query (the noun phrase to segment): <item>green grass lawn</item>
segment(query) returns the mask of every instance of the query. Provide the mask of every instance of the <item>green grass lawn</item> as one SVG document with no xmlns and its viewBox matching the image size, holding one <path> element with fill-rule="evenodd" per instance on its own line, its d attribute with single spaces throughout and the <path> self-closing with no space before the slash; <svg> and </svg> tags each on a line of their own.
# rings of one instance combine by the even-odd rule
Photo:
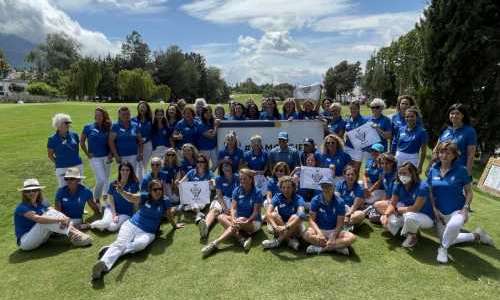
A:
<svg viewBox="0 0 500 300">
<path fill-rule="evenodd" d="M 51 118 L 55 112 L 64 112 L 72 115 L 74 130 L 79 133 L 85 123 L 92 121 L 95 103 L 58 103 L 48 104 L 0 105 L 0 181 L 2 185 L 0 192 L 0 279 L 1 299 L 158 299 L 236 299 L 335 299 L 340 298 L 385 299 L 498 299 L 500 292 L 500 250 L 492 247 L 470 244 L 452 248 L 449 253 L 456 260 L 447 265 L 438 265 L 435 260 L 438 243 L 430 231 L 423 234 L 416 249 L 408 252 L 399 246 L 402 240 L 383 233 L 379 227 L 365 224 L 359 230 L 353 253 L 349 258 L 337 255 L 305 256 L 304 250 L 298 253 L 283 247 L 275 251 L 264 251 L 260 244 L 267 234 L 259 232 L 249 253 L 245 253 L 239 248 L 227 243 L 218 253 L 206 259 L 201 259 L 198 231 L 189 218 L 186 228 L 173 232 L 168 224 L 162 226 L 163 233 L 146 251 L 120 260 L 100 285 L 92 286 L 89 282 L 91 266 L 95 263 L 98 249 L 114 240 L 115 234 L 92 233 L 94 244 L 88 248 L 73 248 L 64 239 L 56 238 L 34 251 L 24 252 L 17 250 L 13 229 L 12 211 L 21 198 L 17 189 L 25 178 L 36 177 L 48 188 L 43 192 L 52 204 L 56 186 L 53 166 L 48 160 L 46 154 L 47 137 L 52 133 Z M 498 199 L 476 190 L 473 205 L 474 212 L 465 228 L 471 230 L 480 225 L 488 231 L 496 241 L 500 244 L 500 204 Z M 93 186 L 88 160 L 84 159 L 86 184 Z M 114 118 L 119 104 L 105 104 Z M 217 225 L 210 236 L 214 237 L 221 233 L 221 228 Z"/>
</svg>

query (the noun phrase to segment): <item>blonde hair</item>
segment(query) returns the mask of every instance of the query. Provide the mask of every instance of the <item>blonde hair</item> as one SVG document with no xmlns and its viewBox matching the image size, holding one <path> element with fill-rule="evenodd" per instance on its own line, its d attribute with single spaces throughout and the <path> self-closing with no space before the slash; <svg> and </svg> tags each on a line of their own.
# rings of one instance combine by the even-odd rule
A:
<svg viewBox="0 0 500 300">
<path fill-rule="evenodd" d="M 383 108 L 381 109 L 385 109 L 386 107 L 385 101 L 383 99 L 379 98 L 375 98 L 371 101 L 370 106 L 370 107 L 375 106 L 379 106 Z"/>
<path fill-rule="evenodd" d="M 330 134 L 326 136 L 323 141 L 323 153 L 326 153 L 328 150 L 326 146 L 326 144 L 327 140 L 332 139 L 335 141 L 336 145 L 337 151 L 343 151 L 344 145 L 342 139 L 338 136 L 334 134 Z"/>
</svg>

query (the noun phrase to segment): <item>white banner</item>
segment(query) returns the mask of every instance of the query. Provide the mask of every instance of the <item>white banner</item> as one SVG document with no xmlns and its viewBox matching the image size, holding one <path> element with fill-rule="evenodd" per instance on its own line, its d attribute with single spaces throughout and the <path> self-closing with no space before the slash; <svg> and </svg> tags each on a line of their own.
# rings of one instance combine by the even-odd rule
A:
<svg viewBox="0 0 500 300">
<path fill-rule="evenodd" d="M 330 178 L 333 182 L 333 171 L 329 168 L 324 168 L 308 167 L 302 166 L 300 172 L 300 188 L 313 189 L 317 190 L 321 190 L 320 183 L 321 179 L 326 178 Z"/>
<path fill-rule="evenodd" d="M 346 133 L 354 148 L 354 149 L 359 150 L 372 145 L 381 141 L 380 137 L 376 129 L 371 126 L 372 124 L 368 122 L 357 128 L 347 132 Z"/>
<path fill-rule="evenodd" d="M 318 101 L 319 99 L 320 101 L 322 87 L 321 84 L 317 83 L 319 84 L 315 84 L 307 86 L 299 86 L 294 89 L 294 91 L 293 95 L 295 99 L 302 100 L 309 99 Z"/>
<path fill-rule="evenodd" d="M 289 145 L 294 147 L 298 150 L 303 151 L 303 139 L 308 137 L 313 139 L 317 145 L 322 143 L 324 130 L 323 123 L 319 120 L 294 120 L 292 121 L 280 120 L 278 121 L 222 121 L 220 126 L 217 131 L 217 144 L 218 150 L 224 149 L 224 136 L 231 131 L 235 131 L 240 144 L 240 148 L 244 151 L 250 150 L 250 138 L 254 135 L 259 134 L 262 138 L 262 143 L 265 151 L 269 151 L 274 147 L 278 145 L 278 133 L 284 131 L 288 133 L 289 139 Z"/>
<path fill-rule="evenodd" d="M 181 183 L 179 189 L 180 199 L 180 203 L 183 204 L 195 205 L 199 207 L 203 207 L 210 202 L 210 192 L 209 181 L 192 181 L 190 182 L 185 182 Z"/>
</svg>

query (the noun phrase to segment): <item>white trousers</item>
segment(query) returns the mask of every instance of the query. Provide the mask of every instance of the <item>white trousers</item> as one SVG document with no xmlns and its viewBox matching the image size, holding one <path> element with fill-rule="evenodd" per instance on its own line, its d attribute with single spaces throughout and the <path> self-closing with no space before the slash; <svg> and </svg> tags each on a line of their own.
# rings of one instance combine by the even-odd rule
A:
<svg viewBox="0 0 500 300">
<path fill-rule="evenodd" d="M 90 165 L 94 173 L 96 183 L 94 189 L 94 200 L 98 202 L 102 195 L 102 194 L 108 194 L 106 189 L 109 184 L 109 179 L 111 168 L 111 164 L 108 160 L 107 156 L 103 157 L 94 157 L 90 159 Z"/>
<path fill-rule="evenodd" d="M 69 167 L 65 168 L 56 168 L 55 170 L 55 174 L 58 181 L 58 186 L 59 188 L 65 186 L 66 186 L 66 181 L 64 180 L 64 176 L 66 171 Z M 84 176 L 83 175 L 83 164 L 79 164 L 81 165 L 71 166 L 79 168 L 80 171 L 80 175 Z"/>
<path fill-rule="evenodd" d="M 153 150 L 151 158 L 152 157 L 158 157 L 162 159 L 163 162 L 163 160 L 165 155 L 168 148 L 164 146 L 159 146 L 154 150 Z"/>
<path fill-rule="evenodd" d="M 414 234 L 418 232 L 419 229 L 428 229 L 433 227 L 434 223 L 432 219 L 427 215 L 423 213 L 417 212 L 408 212 L 403 214 L 403 226 L 401 230 L 401 235 L 405 235 L 408 233 Z"/>
<path fill-rule="evenodd" d="M 460 231 L 463 227 L 465 222 L 464 216 L 458 210 L 448 215 L 443 216 L 446 223 L 447 224 L 443 224 L 437 220 L 436 228 L 438 232 L 438 236 L 440 237 L 442 247 L 446 249 L 455 244 L 474 241 L 475 238 L 473 233 L 460 233 Z"/>
<path fill-rule="evenodd" d="M 153 242 L 155 238 L 154 234 L 145 232 L 127 220 L 123 224 L 121 227 L 116 240 L 111 244 L 109 248 L 105 253 L 100 260 L 104 262 L 108 270 L 110 270 L 119 257 L 126 254 L 131 253 L 135 253 L 140 251 L 146 248 L 149 244 Z"/>
<path fill-rule="evenodd" d="M 147 168 L 148 168 L 152 153 L 152 145 L 151 141 L 149 141 L 143 144 L 143 157 L 142 161 L 138 162 L 137 165 L 137 169 L 136 174 L 140 182 L 141 182 L 143 178 L 147 173 Z"/>
<path fill-rule="evenodd" d="M 409 161 L 417 168 L 418 168 L 419 162 L 419 153 L 411 154 L 406 153 L 398 151 L 397 150 L 395 157 L 397 161 L 397 167 L 399 168 L 404 162 Z"/>
<path fill-rule="evenodd" d="M 211 150 L 200 150 L 201 153 L 208 158 L 211 170 L 215 170 L 218 167 L 217 152 L 216 148 L 215 148 Z"/>
<path fill-rule="evenodd" d="M 51 234 L 54 232 L 66 235 L 68 235 L 69 231 L 69 226 L 63 229 L 61 228 L 60 224 L 56 223 L 48 224 L 43 224 L 37 223 L 26 233 L 21 237 L 19 247 L 23 250 L 32 250 L 38 247 L 47 241 Z M 60 217 L 64 216 L 62 213 L 53 209 L 50 209 L 43 215 L 53 217 Z"/>
<path fill-rule="evenodd" d="M 135 173 L 137 177 L 138 175 L 137 170 L 138 166 L 137 155 L 132 155 L 128 156 L 122 156 L 121 159 L 122 162 L 125 161 L 129 162 L 132 166 L 134 170 L 134 174 Z"/>
<path fill-rule="evenodd" d="M 113 222 L 111 208 L 108 206 L 106 206 L 101 220 L 97 220 L 91 223 L 89 227 L 94 228 L 102 231 L 107 230 L 111 232 L 115 232 L 119 229 L 122 224 L 130 218 L 130 216 L 122 214 L 118 215 L 118 222 Z"/>
</svg>

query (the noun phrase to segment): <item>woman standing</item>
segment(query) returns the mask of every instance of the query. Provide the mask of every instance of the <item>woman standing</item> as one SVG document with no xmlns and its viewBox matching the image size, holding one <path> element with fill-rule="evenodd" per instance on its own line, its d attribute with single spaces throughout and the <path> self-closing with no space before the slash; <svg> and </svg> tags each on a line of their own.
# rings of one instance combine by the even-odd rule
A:
<svg viewBox="0 0 500 300">
<path fill-rule="evenodd" d="M 350 112 L 350 116 L 346 122 L 345 131 L 348 132 L 353 130 L 363 125 L 367 122 L 367 119 L 360 114 L 360 105 L 359 101 L 354 101 L 349 104 Z M 354 149 L 353 145 L 350 140 L 348 136 L 345 136 L 346 143 L 345 144 L 345 151 L 353 160 L 352 164 L 356 169 L 358 174 L 362 162 L 366 154 L 362 149 Z"/>
<path fill-rule="evenodd" d="M 344 137 L 345 130 L 346 126 L 346 123 L 342 117 L 341 113 L 342 107 L 341 103 L 335 102 L 330 106 L 330 110 L 332 115 L 331 119 L 328 125 L 328 133 L 330 134 L 334 134 L 338 136 L 343 139 Z"/>
<path fill-rule="evenodd" d="M 148 194 L 135 194 L 125 191 L 119 183 L 116 184 L 116 189 L 119 195 L 131 203 L 139 206 L 138 211 L 129 220 L 125 221 L 121 227 L 116 240 L 109 246 L 102 247 L 99 253 L 100 257 L 98 262 L 93 266 L 92 273 L 92 280 L 100 280 L 105 272 L 109 272 L 114 264 L 120 256 L 130 253 L 136 253 L 143 250 L 154 241 L 162 218 L 166 215 L 174 230 L 184 227 L 184 224 L 175 222 L 170 203 L 168 199 L 164 198 L 163 189 L 161 182 L 154 180 L 149 183 Z"/>
<path fill-rule="evenodd" d="M 217 143 L 217 129 L 220 123 L 220 120 L 214 118 L 212 113 L 212 109 L 209 105 L 201 109 L 201 114 L 199 130 L 200 135 L 197 144 L 198 150 L 208 158 L 213 169 L 217 168 L 217 149 L 216 151 Z"/>
<path fill-rule="evenodd" d="M 455 244 L 466 242 L 478 241 L 485 244 L 492 245 L 494 244 L 490 236 L 482 229 L 478 228 L 472 233 L 462 233 L 460 232 L 464 225 L 468 220 L 469 208 L 471 204 L 473 195 L 471 184 L 472 179 L 464 165 L 460 165 L 458 148 L 456 144 L 446 141 L 438 145 L 436 149 L 438 160 L 431 168 L 428 175 L 428 182 L 431 189 L 432 197 L 431 197 L 437 230 L 441 241 L 440 247 L 438 250 L 437 261 L 441 263 L 448 263 L 448 251 L 449 247 Z"/>
<path fill-rule="evenodd" d="M 323 178 L 320 182 L 322 193 L 314 197 L 311 203 L 311 208 L 309 214 L 309 227 L 303 235 L 304 240 L 310 244 L 306 250 L 306 254 L 319 254 L 325 252 L 335 251 L 344 255 L 349 255 L 349 251 L 348 247 L 352 245 L 356 238 L 354 234 L 343 230 L 345 215 L 345 207 L 342 199 L 336 196 L 333 181 L 327 178 Z"/>
<path fill-rule="evenodd" d="M 411 107 L 414 107 L 416 103 L 412 96 L 408 95 L 402 95 L 398 97 L 396 107 L 396 113 L 391 116 L 392 129 L 392 133 L 393 137 L 391 144 L 391 153 L 396 154 L 396 142 L 394 137 L 399 131 L 401 127 L 406 126 L 406 110 Z M 416 121 L 418 125 L 422 125 L 420 119 Z"/>
<path fill-rule="evenodd" d="M 195 118 L 195 111 L 192 106 L 186 106 L 183 111 L 183 117 L 176 125 L 172 137 L 175 142 L 176 149 L 180 150 L 184 144 L 190 144 L 195 145 L 196 141 L 199 136 L 199 122 Z"/>
<path fill-rule="evenodd" d="M 175 128 L 176 125 L 178 121 L 182 119 L 182 114 L 180 110 L 178 108 L 176 104 L 169 104 L 168 109 L 167 107 L 166 115 L 168 122 L 170 128 Z"/>
<path fill-rule="evenodd" d="M 90 164 L 95 176 L 94 198 L 98 203 L 103 193 L 107 194 L 105 190 L 109 183 L 109 179 L 112 160 L 112 156 L 109 148 L 108 141 L 112 123 L 108 113 L 105 109 L 99 107 L 95 109 L 95 122 L 85 125 L 80 138 L 80 147 L 90 160 Z"/>
<path fill-rule="evenodd" d="M 167 149 L 171 147 L 172 143 L 171 139 L 172 127 L 171 128 L 163 110 L 164 109 L 155 109 L 153 123 L 151 133 L 151 139 L 153 151 L 152 153 L 152 157 L 158 157 L 162 158 L 165 154 Z"/>
<path fill-rule="evenodd" d="M 378 133 L 381 139 L 381 143 L 384 148 L 384 152 L 388 151 L 388 142 L 392 137 L 392 124 L 390 119 L 384 115 L 383 116 L 383 111 L 386 107 L 385 102 L 379 98 L 374 98 L 370 104 L 371 112 L 372 110 L 372 116 L 368 119 L 372 124 L 372 126 Z"/>
<path fill-rule="evenodd" d="M 65 185 L 64 175 L 67 169 L 71 167 L 75 167 L 79 169 L 81 174 L 83 171 L 82 161 L 79 155 L 79 139 L 78 134 L 69 130 L 72 122 L 71 118 L 68 114 L 57 113 L 52 119 L 52 126 L 57 130 L 54 134 L 48 138 L 47 147 L 48 158 L 55 164 L 55 174 L 60 188 Z"/>
<path fill-rule="evenodd" d="M 140 101 L 137 106 L 137 116 L 131 120 L 134 124 L 135 123 L 139 130 L 141 135 L 143 148 L 143 153 L 142 160 L 139 161 L 136 171 L 139 180 L 142 180 L 143 176 L 147 173 L 147 169 L 152 153 L 151 131 L 152 127 L 152 123 L 153 117 L 151 108 L 149 104 L 145 101 Z"/>
<path fill-rule="evenodd" d="M 240 170 L 239 177 L 240 185 L 233 190 L 232 197 L 230 215 L 221 213 L 218 217 L 218 222 L 224 227 L 224 231 L 221 236 L 207 245 L 201 251 L 204 258 L 214 252 L 218 248 L 218 244 L 230 237 L 234 237 L 247 252 L 250 249 L 252 242 L 251 236 L 261 228 L 261 222 L 260 209 L 262 202 L 262 197 L 254 185 L 253 178 L 254 172 L 245 168 Z"/>
<path fill-rule="evenodd" d="M 125 221 L 126 221 L 134 214 L 134 205 L 123 198 L 118 192 L 116 188 L 117 185 L 122 186 L 125 191 L 135 194 L 139 191 L 139 183 L 132 166 L 129 162 L 123 161 L 118 168 L 118 179 L 109 184 L 107 203 L 105 207 L 102 220 L 93 221 L 90 225 L 90 227 L 102 231 L 107 230 L 111 232 L 117 231 Z"/>
<path fill-rule="evenodd" d="M 22 192 L 22 201 L 17 206 L 14 212 L 14 224 L 17 244 L 21 250 L 29 251 L 37 248 L 47 241 L 53 232 L 68 236 L 72 244 L 76 246 L 85 246 L 90 245 L 92 241 L 90 236 L 81 232 L 73 226 L 69 218 L 62 213 L 50 207 L 46 206 L 43 202 L 42 190 L 46 187 L 40 185 L 38 179 L 28 179 L 24 181 L 23 187 L 17 190 Z"/>
</svg>

